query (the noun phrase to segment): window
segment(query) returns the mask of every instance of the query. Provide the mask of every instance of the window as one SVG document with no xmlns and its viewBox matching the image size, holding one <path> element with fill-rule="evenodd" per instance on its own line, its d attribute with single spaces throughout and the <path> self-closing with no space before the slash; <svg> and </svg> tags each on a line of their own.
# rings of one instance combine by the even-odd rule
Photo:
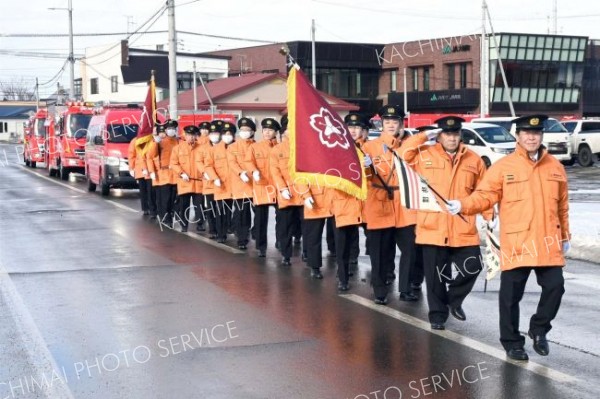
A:
<svg viewBox="0 0 600 399">
<path fill-rule="evenodd" d="M 454 90 L 455 88 L 455 65 L 453 64 L 449 64 L 447 65 L 448 73 L 448 89 L 450 90 Z"/>
<path fill-rule="evenodd" d="M 413 91 L 418 91 L 418 69 L 416 68 L 411 68 L 413 84 Z"/>
<path fill-rule="evenodd" d="M 8 133 L 8 127 L 7 122 L 0 122 L 0 133 Z"/>
<path fill-rule="evenodd" d="M 392 70 L 390 76 L 390 90 L 394 92 L 397 91 L 397 70 Z"/>
<path fill-rule="evenodd" d="M 115 74 L 115 76 L 111 76 L 111 92 L 114 93 L 118 92 L 118 78 Z"/>
<path fill-rule="evenodd" d="M 463 142 L 464 143 L 470 145 L 483 146 L 484 144 L 483 143 L 475 133 L 469 130 L 463 128 L 461 131 L 461 138 Z"/>
<path fill-rule="evenodd" d="M 74 90 L 75 92 L 74 97 L 77 98 L 82 97 L 82 79 L 80 78 L 74 80 Z"/>
<path fill-rule="evenodd" d="M 425 91 L 429 91 L 430 89 L 430 71 L 429 67 L 425 67 L 423 70 L 423 90 Z"/>
<path fill-rule="evenodd" d="M 98 82 L 98 78 L 94 78 L 90 79 L 90 94 L 99 94 Z"/>
<path fill-rule="evenodd" d="M 467 64 L 465 63 L 459 65 L 460 70 L 459 71 L 459 75 L 460 83 L 459 87 L 462 88 L 466 88 L 467 86 Z"/>
</svg>

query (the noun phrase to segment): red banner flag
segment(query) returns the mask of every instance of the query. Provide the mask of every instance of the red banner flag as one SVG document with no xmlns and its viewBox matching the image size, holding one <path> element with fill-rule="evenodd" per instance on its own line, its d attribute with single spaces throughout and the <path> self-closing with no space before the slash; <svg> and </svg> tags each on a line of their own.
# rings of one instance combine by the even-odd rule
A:
<svg viewBox="0 0 600 399">
<path fill-rule="evenodd" d="M 149 86 L 148 91 L 144 104 L 144 109 L 141 120 L 140 126 L 138 132 L 137 137 L 143 137 L 152 134 L 154 126 L 156 122 L 156 91 L 155 86 L 154 75 L 152 75 Z"/>
<path fill-rule="evenodd" d="M 305 75 L 294 66 L 290 71 L 287 82 L 288 96 L 288 131 L 290 143 L 290 168 L 292 179 L 318 185 L 337 189 L 361 199 L 366 199 L 367 189 L 366 178 L 362 166 L 362 155 L 358 150 L 342 119 L 308 81 Z"/>
</svg>

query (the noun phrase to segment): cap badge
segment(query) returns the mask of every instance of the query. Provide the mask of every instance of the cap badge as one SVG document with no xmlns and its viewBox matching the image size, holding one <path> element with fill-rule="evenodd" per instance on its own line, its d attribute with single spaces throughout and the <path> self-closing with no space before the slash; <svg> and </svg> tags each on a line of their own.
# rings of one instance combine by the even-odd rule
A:
<svg viewBox="0 0 600 399">
<path fill-rule="evenodd" d="M 530 124 L 531 126 L 535 126 L 539 125 L 540 121 L 539 122 L 539 118 L 531 118 L 530 120 Z"/>
</svg>

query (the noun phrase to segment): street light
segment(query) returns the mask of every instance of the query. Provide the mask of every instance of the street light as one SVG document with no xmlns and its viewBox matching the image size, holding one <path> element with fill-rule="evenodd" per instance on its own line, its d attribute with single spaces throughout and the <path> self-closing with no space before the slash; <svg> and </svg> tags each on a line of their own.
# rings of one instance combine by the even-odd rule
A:
<svg viewBox="0 0 600 399">
<path fill-rule="evenodd" d="M 72 0 L 68 0 L 68 8 L 56 8 L 58 7 L 47 8 L 50 10 L 67 10 L 69 18 L 69 55 L 68 60 L 70 64 L 70 98 L 73 99 L 75 98 L 74 83 L 74 65 L 75 61 L 73 51 L 73 35 Z"/>
</svg>

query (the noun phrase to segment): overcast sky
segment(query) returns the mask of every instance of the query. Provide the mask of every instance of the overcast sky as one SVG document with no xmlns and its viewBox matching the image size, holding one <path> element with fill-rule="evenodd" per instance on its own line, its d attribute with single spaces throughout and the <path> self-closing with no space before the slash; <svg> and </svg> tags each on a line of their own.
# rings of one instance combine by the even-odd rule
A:
<svg viewBox="0 0 600 399">
<path fill-rule="evenodd" d="M 375 2 L 360 0 L 176 0 L 176 22 L 177 30 L 224 36 L 239 37 L 277 42 L 310 39 L 311 18 L 316 20 L 316 41 L 329 41 L 383 43 L 474 34 L 481 32 L 481 0 L 379 0 Z M 49 38 L 45 37 L 28 38 L 0 37 L 0 81 L 23 81 L 33 87 L 37 76 L 41 83 L 50 82 L 40 89 L 42 96 L 53 92 L 58 81 L 68 88 L 68 66 L 59 74 L 68 53 L 68 37 Z M 165 0 L 73 0 L 74 33 L 125 32 L 136 30 L 165 4 Z M 68 33 L 68 0 L 2 0 L 0 19 L 1 34 L 36 33 Z M 487 0 L 495 32 L 548 33 L 552 26 L 551 18 L 554 0 Z M 558 32 L 562 34 L 586 36 L 600 39 L 600 4 L 590 0 L 557 0 Z M 249 41 L 238 41 L 180 34 L 178 38 L 182 51 L 197 52 L 256 45 L 261 43 Z M 126 37 L 122 36 L 74 37 L 75 55 L 83 54 L 85 47 L 115 43 Z M 153 48 L 157 44 L 167 44 L 167 33 L 134 35 L 130 40 L 132 47 Z M 168 30 L 167 15 L 165 11 L 149 30 Z M 52 53 L 61 58 L 35 58 L 23 53 Z M 79 67 L 76 63 L 75 76 L 79 76 Z M 50 6 L 66 10 L 47 10 Z M 107 56 L 119 53 L 117 48 Z M 6 54 L 17 51 L 19 55 Z"/>
</svg>

